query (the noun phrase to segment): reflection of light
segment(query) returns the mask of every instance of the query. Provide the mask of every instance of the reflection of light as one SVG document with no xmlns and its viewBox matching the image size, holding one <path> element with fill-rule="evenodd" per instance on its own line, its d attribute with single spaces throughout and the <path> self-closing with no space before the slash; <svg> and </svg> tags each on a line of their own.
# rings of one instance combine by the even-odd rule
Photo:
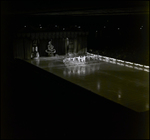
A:
<svg viewBox="0 0 150 140">
<path fill-rule="evenodd" d="M 75 74 L 75 69 L 73 69 L 73 74 Z"/>
<path fill-rule="evenodd" d="M 121 96 L 122 93 L 120 89 L 118 91 L 118 97 L 120 100 Z"/>
<path fill-rule="evenodd" d="M 143 70 L 142 68 L 138 67 L 134 67 L 134 69 Z"/>
<path fill-rule="evenodd" d="M 109 62 L 109 58 L 106 58 L 106 62 Z"/>
<path fill-rule="evenodd" d="M 146 104 L 146 108 L 149 109 L 149 104 Z"/>
<path fill-rule="evenodd" d="M 121 97 L 121 95 L 118 95 L 119 100 Z"/>
<path fill-rule="evenodd" d="M 100 87 L 100 82 L 98 82 L 97 84 L 97 88 L 99 91 Z"/>
<path fill-rule="evenodd" d="M 124 64 L 122 63 L 116 63 L 119 65 L 124 66 Z"/>
<path fill-rule="evenodd" d="M 35 59 L 35 62 L 37 66 L 39 66 L 40 60 L 39 59 Z"/>
<path fill-rule="evenodd" d="M 127 65 L 124 66 L 131 68 L 133 68 L 133 66 L 125 64 Z"/>
<path fill-rule="evenodd" d="M 64 69 L 63 73 L 65 77 L 66 75 L 66 71 Z"/>
<path fill-rule="evenodd" d="M 139 70 L 144 70 L 141 68 L 139 68 Z"/>
<path fill-rule="evenodd" d="M 119 93 L 118 98 L 121 98 L 121 95 Z"/>
<path fill-rule="evenodd" d="M 71 72 L 69 69 L 68 74 L 70 77 Z"/>
<path fill-rule="evenodd" d="M 77 72 L 80 76 L 80 69 L 78 69 Z"/>
<path fill-rule="evenodd" d="M 144 69 L 144 71 L 149 72 L 149 69 Z"/>
<path fill-rule="evenodd" d="M 110 63 L 115 64 L 117 63 L 114 61 L 109 61 Z"/>
</svg>

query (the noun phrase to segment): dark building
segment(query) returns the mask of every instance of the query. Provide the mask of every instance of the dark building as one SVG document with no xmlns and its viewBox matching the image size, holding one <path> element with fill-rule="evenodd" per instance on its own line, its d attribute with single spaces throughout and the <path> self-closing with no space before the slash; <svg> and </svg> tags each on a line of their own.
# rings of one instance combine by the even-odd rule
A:
<svg viewBox="0 0 150 140">
<path fill-rule="evenodd" d="M 149 66 L 149 2 L 143 1 L 125 1 L 121 2 L 117 1 L 113 2 L 108 1 L 104 2 L 92 1 L 30 1 L 2 1 L 1 4 L 1 95 L 1 121 L 2 127 L 1 134 L 2 138 L 83 138 L 149 138 L 149 88 L 148 84 Z M 62 67 L 62 59 L 51 61 L 51 58 L 44 61 L 49 56 L 45 51 L 50 40 L 56 51 L 53 56 L 56 57 L 71 55 L 78 56 L 86 56 L 87 52 L 98 56 L 102 56 L 103 61 L 107 55 L 106 62 L 102 61 L 98 64 L 92 63 L 86 66 L 73 68 L 69 66 Z M 32 48 L 37 46 L 41 58 L 39 62 L 31 59 Z M 119 61 L 127 62 L 127 64 L 133 63 L 135 66 L 131 66 L 134 70 L 120 66 Z M 106 63 L 108 58 L 113 58 L 117 60 L 118 66 Z M 142 66 L 139 70 L 135 70 L 136 65 Z M 55 65 L 61 65 L 61 68 L 54 68 Z M 94 83 L 97 84 L 95 89 Z"/>
</svg>

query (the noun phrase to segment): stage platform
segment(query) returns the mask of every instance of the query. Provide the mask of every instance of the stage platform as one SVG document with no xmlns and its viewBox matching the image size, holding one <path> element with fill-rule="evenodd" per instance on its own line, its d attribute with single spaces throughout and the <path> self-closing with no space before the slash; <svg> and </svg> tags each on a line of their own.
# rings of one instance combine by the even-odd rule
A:
<svg viewBox="0 0 150 140">
<path fill-rule="evenodd" d="M 60 56 L 58 57 L 40 57 L 39 59 L 35 60 L 25 60 L 25 61 L 38 67 L 57 76 L 62 78 L 83 88 L 88 90 L 96 94 L 123 106 L 128 108 L 137 112 L 144 112 L 149 110 L 149 72 L 139 70 L 132 68 L 127 67 L 102 61 L 96 62 L 92 62 L 88 64 L 76 65 L 65 65 L 63 62 L 63 58 L 64 60 L 65 56 Z M 51 82 L 53 81 L 48 81 Z"/>
</svg>

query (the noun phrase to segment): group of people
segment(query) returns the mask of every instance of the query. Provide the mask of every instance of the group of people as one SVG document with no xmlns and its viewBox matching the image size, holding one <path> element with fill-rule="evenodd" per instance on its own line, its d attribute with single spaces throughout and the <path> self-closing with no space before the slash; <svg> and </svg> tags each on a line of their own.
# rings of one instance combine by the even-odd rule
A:
<svg viewBox="0 0 150 140">
<path fill-rule="evenodd" d="M 54 55 L 56 52 L 56 50 L 55 50 L 53 45 L 52 45 L 51 41 L 49 41 L 47 47 L 48 47 L 45 51 L 48 55 L 49 56 L 54 56 Z M 32 59 L 38 59 L 40 55 L 39 54 L 37 45 L 34 45 L 34 47 L 32 47 L 31 58 Z"/>
</svg>

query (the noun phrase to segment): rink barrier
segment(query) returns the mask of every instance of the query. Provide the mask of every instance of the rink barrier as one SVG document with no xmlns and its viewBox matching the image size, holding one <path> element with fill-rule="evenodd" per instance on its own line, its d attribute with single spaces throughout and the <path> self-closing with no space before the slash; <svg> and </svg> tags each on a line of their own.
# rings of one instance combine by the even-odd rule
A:
<svg viewBox="0 0 150 140">
<path fill-rule="evenodd" d="M 149 72 L 149 66 L 140 64 L 127 61 L 122 60 L 109 57 L 100 55 L 98 55 L 90 53 L 87 52 L 87 54 L 91 56 L 95 56 L 95 58 L 97 58 L 99 60 L 107 62 L 114 64 L 116 64 L 122 66 L 127 66 L 125 67 L 133 68 L 139 70 L 146 71 L 144 72 Z"/>
</svg>

